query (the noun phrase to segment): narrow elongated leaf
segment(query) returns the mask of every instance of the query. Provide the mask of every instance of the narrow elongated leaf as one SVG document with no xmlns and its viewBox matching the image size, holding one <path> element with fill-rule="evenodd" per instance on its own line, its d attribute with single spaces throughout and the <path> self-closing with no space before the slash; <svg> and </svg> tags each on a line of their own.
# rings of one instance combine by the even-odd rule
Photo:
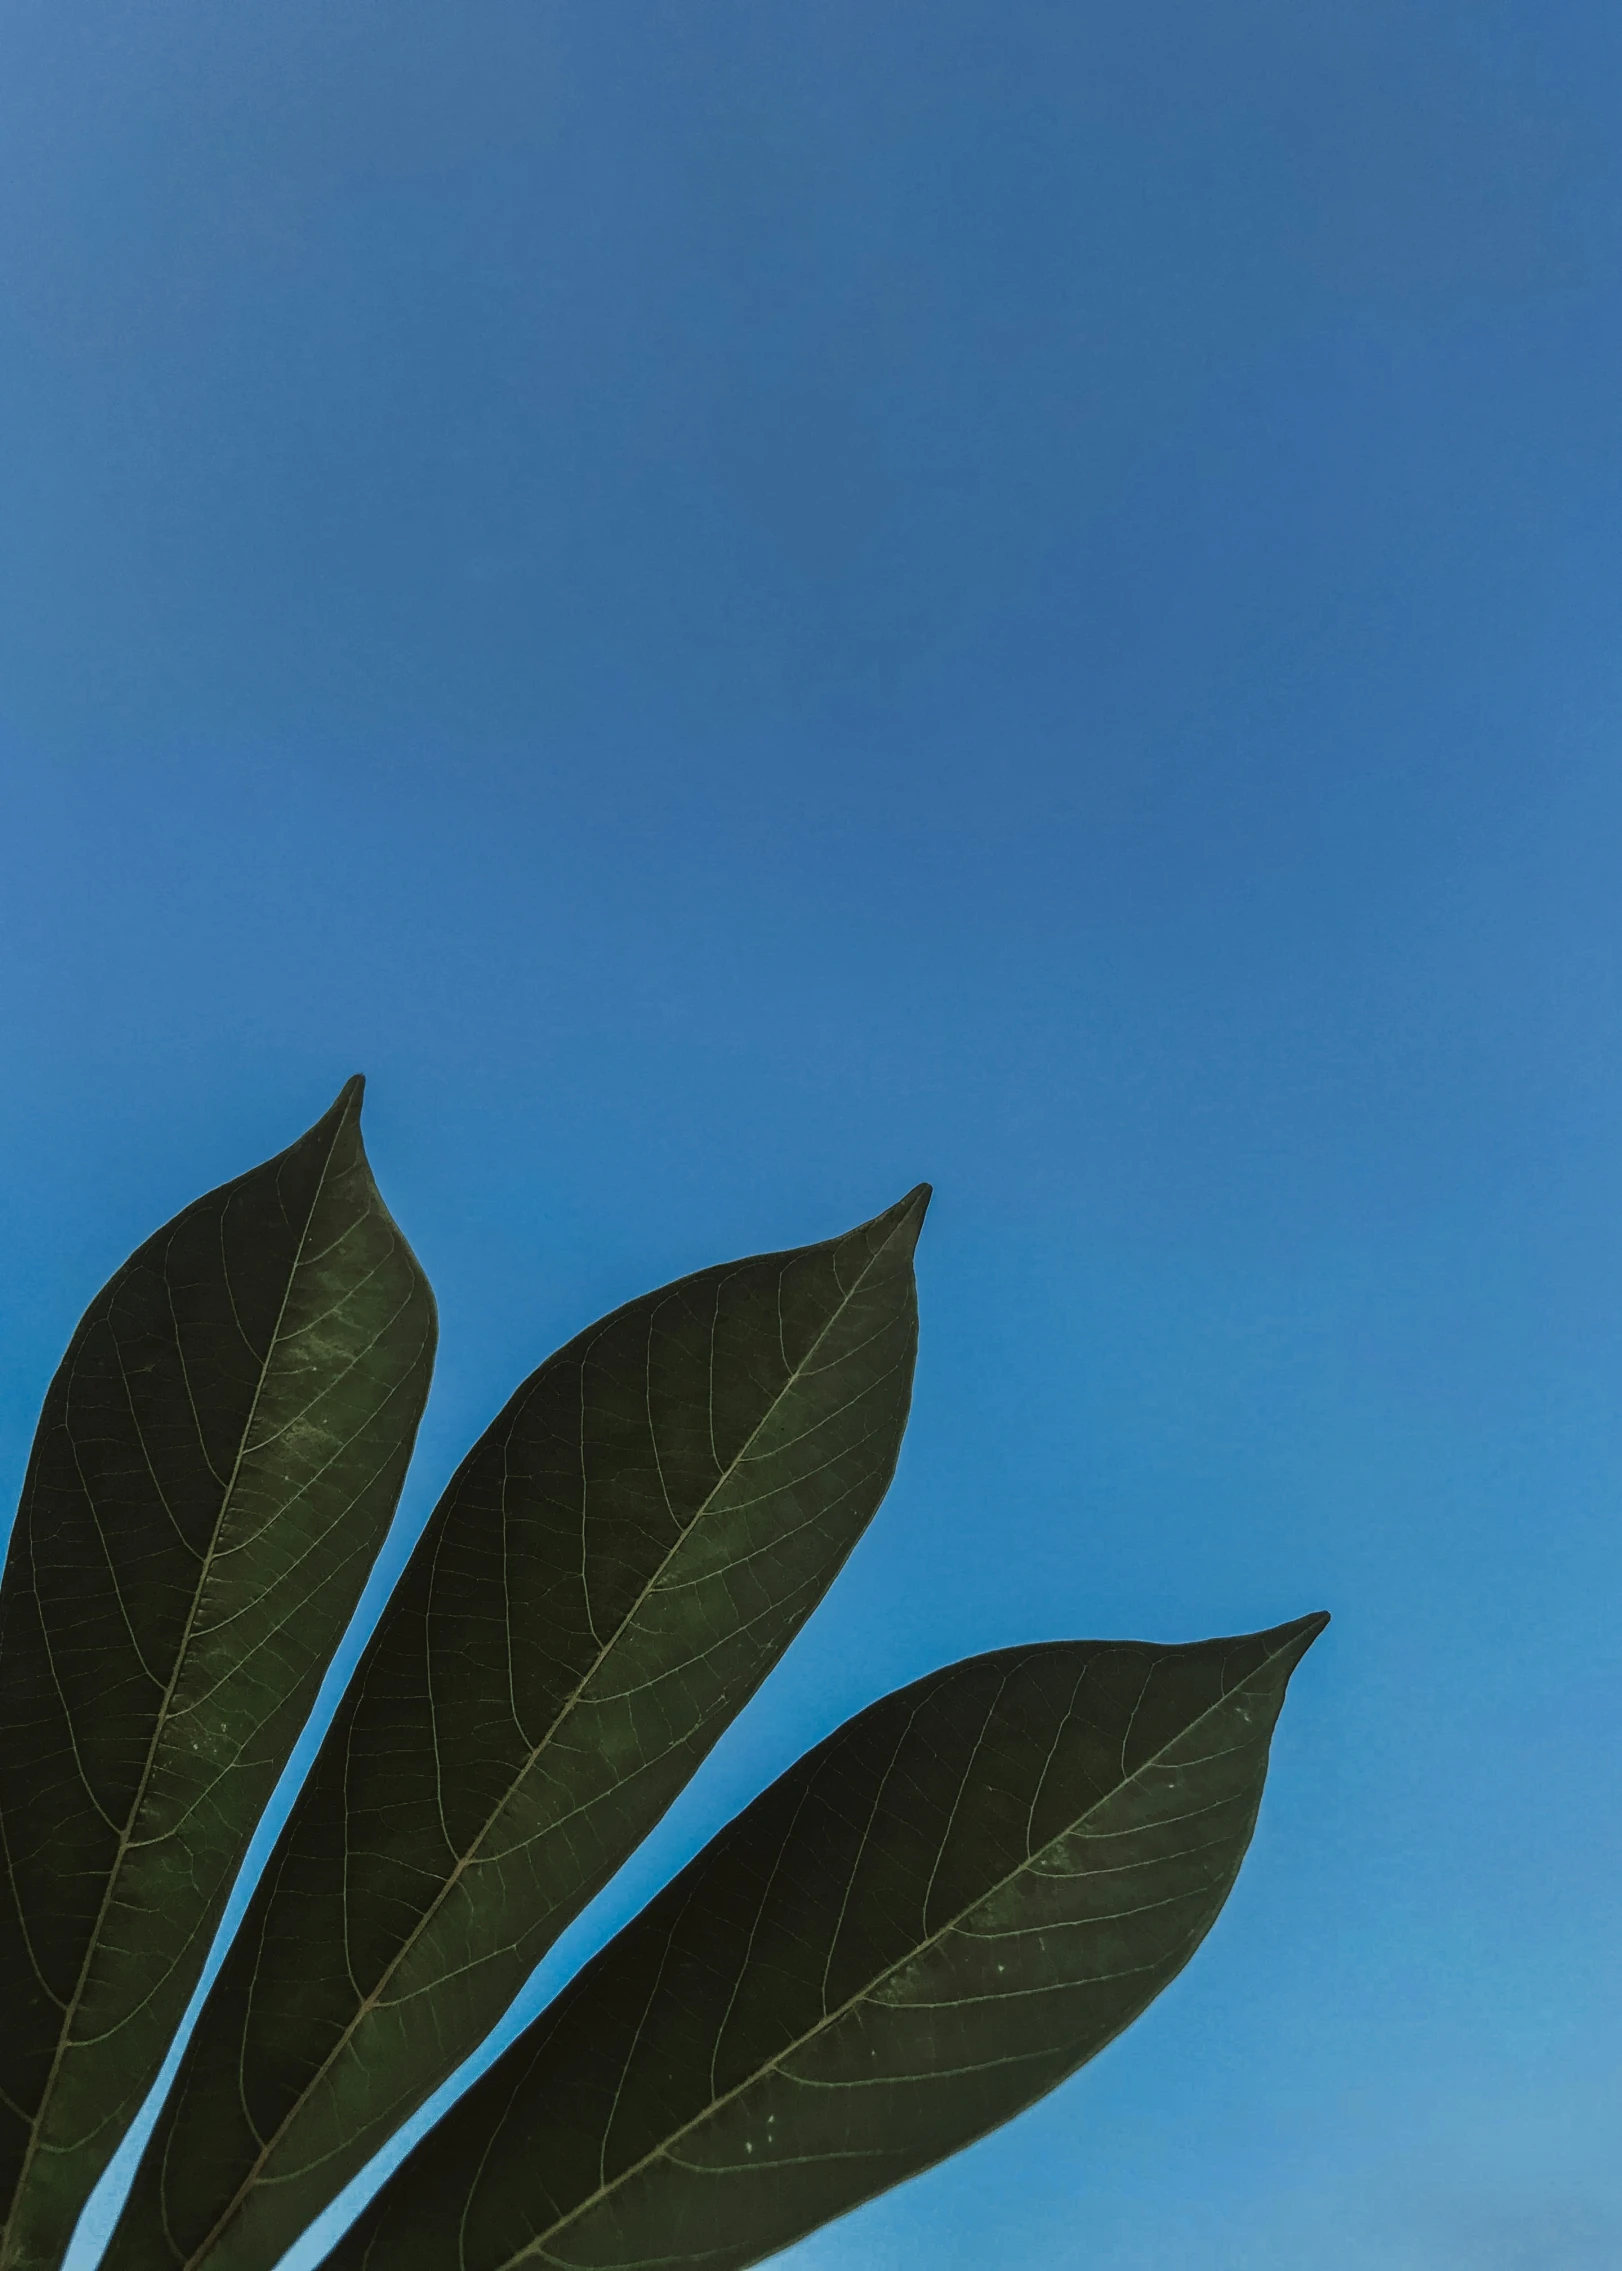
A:
<svg viewBox="0 0 1622 2271">
<path fill-rule="evenodd" d="M 329 2260 L 334 2271 L 512 2271 L 521 2264 L 581 2271 L 736 2271 L 941 2158 L 1026 2106 L 1118 2034 L 1186 1962 L 1222 1907 L 1252 1833 L 1273 1725 L 1290 1671 L 1326 1620 L 1315 1616 L 1270 1632 L 1187 1647 L 1066 1642 L 1004 1650 L 938 1672 L 860 1713 L 763 1793 L 592 1963 L 415 2149 Z"/>
<path fill-rule="evenodd" d="M 709 1270 L 632 1303 L 575 1339 L 524 1384 L 454 1478 L 411 1558 L 284 1833 L 200 2022 L 113 2241 L 108 2268 L 175 2264 L 266 2271 L 307 2222 L 492 2026 L 554 1938 L 648 1831 L 815 1606 L 878 1505 L 895 1466 L 909 1399 L 917 1328 L 911 1257 L 928 1192 L 922 1188 L 873 1221 L 829 1243 Z"/>
<path fill-rule="evenodd" d="M 54 2266 L 81 2206 L 160 2066 L 256 1820 L 286 1759 L 391 1517 L 428 1387 L 435 1328 L 431 1291 L 378 1196 L 360 1143 L 358 1079 L 305 1137 L 270 1162 L 194 1203 L 136 1251 L 91 1305 L 48 1392 L 0 1589 L 0 2263 Z"/>
</svg>

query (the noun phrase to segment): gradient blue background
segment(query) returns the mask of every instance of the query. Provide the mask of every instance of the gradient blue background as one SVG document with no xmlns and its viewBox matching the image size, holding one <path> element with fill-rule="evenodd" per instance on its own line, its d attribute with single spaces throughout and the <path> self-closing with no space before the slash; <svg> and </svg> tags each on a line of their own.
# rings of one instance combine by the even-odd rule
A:
<svg viewBox="0 0 1622 2271">
<path fill-rule="evenodd" d="M 915 1423 L 892 1497 L 820 1616 L 640 1860 L 547 1968 L 553 1979 L 806 1741 L 940 1659 L 1038 1634 L 1202 1637 L 1329 1606 L 1337 1619 L 1297 1677 L 1255 1849 L 1229 1909 L 1192 1967 L 1130 2035 L 1013 2128 L 794 2251 L 795 2271 L 1598 2271 L 1622 2261 L 1618 1780 L 1622 1164 L 1622 17 L 1611 0 L 811 0 L 5 0 L 0 7 L 0 626 L 3 1464 L 12 1485 L 53 1363 L 90 1292 L 160 1218 L 293 1137 L 360 1067 L 378 1176 L 440 1292 L 443 1353 L 405 1517 L 419 1521 L 467 1440 L 547 1349 L 617 1300 L 712 1259 L 829 1234 L 932 1178 Z"/>
</svg>

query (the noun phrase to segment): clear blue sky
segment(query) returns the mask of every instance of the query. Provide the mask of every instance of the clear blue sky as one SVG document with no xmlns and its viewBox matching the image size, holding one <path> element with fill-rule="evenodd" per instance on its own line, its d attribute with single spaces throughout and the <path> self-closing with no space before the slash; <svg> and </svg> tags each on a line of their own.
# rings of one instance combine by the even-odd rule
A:
<svg viewBox="0 0 1622 2271">
<path fill-rule="evenodd" d="M 9 1493 L 53 1362 L 93 1288 L 160 1218 L 293 1137 L 362 1068 L 377 1172 L 441 1295 L 443 1356 L 406 1511 L 419 1519 L 468 1439 L 547 1349 L 619 1299 L 712 1259 L 832 1233 L 930 1177 L 918 1401 L 897 1486 L 818 1621 L 573 1948 L 587 1947 L 763 1779 L 856 1705 L 946 1657 L 1039 1634 L 1195 1637 L 1334 1610 L 1292 1693 L 1258 1841 L 1230 1909 L 1192 1967 L 1130 2035 L 1022 2122 L 785 2258 L 813 2271 L 1598 2271 L 1622 2261 L 1618 1723 L 1622 1710 L 1622 15 L 1611 0 L 658 0 L 5 0 L 0 7 L 0 941 L 3 1461 Z"/>
</svg>

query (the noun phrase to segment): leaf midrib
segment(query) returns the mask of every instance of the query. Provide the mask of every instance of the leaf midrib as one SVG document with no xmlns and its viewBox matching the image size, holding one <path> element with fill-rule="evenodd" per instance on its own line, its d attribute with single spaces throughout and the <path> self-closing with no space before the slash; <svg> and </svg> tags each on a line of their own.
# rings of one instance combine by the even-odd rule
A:
<svg viewBox="0 0 1622 2271">
<path fill-rule="evenodd" d="M 1173 1747 L 1195 1731 L 1274 1664 L 1292 1643 L 1285 1643 L 1209 1706 L 1045 1843 L 1028 1853 L 1020 1864 L 980 1892 L 962 1908 L 856 1990 L 840 2004 L 677 2129 L 493 2269 L 512 2271 L 638 2173 L 669 2153 L 675 2145 L 818 2038 L 903 1969 L 930 1951 L 973 1914 L 1031 1869 L 1065 1839 L 1076 1834 L 1097 1811 L 1147 1774 Z"/>
<path fill-rule="evenodd" d="M 910 1207 L 866 1262 L 746 1439 L 619 1620 L 508 1784 L 472 1842 L 464 1850 L 411 1931 L 257 2155 L 231 2199 L 197 2247 L 180 2264 L 177 2271 L 196 2271 L 253 2189 L 263 2171 L 317 2089 L 385 1995 L 388 1986 L 471 1867 L 515 1796 L 569 1717 L 638 1612 L 657 1589 L 663 1575 L 746 1459 L 770 1420 L 813 1367 L 813 1359 L 911 1215 Z"/>
<path fill-rule="evenodd" d="M 14 2190 L 9 2228 L 14 2230 L 30 2173 L 41 2146 L 41 2134 L 70 2044 L 72 2026 L 85 1997 L 115 1892 L 130 1854 L 145 1845 L 133 1835 L 144 1805 L 190 1648 L 201 1603 L 227 1521 L 265 1387 L 280 1341 L 289 1303 L 303 1263 L 310 1232 L 324 1194 L 338 1142 L 352 1115 L 347 1110 L 334 1128 L 299 1237 L 230 1472 L 223 1485 L 221 1499 L 143 1765 L 137 1790 L 119 1833 L 117 1847 L 74 1989 L 63 2007 L 56 2048 L 35 2115 L 29 2123 L 29 2137 Z M 223 1271 L 234 1310 L 235 1300 L 227 1271 Z M 6 2247 L 0 2241 L 0 2265 L 6 2260 Z"/>
</svg>

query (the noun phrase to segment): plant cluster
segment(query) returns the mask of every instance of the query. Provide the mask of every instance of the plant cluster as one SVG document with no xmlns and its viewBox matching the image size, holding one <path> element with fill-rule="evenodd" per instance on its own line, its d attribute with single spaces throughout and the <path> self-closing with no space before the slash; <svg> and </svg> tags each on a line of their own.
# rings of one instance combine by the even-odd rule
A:
<svg viewBox="0 0 1622 2271">
<path fill-rule="evenodd" d="M 818 1604 L 886 1492 L 908 1411 L 917 1332 L 912 1254 L 929 1194 L 923 1186 L 841 1238 L 699 1271 L 584 1330 L 524 1382 L 454 1474 L 381 1613 L 201 2010 L 109 2246 L 108 2271 L 266 2271 L 493 2027 L 551 1944 L 646 1835 Z M 409 2154 L 330 2257 L 336 2271 L 593 2271 L 746 2266 L 964 2145 L 1047 2091 L 1122 2030 L 1187 1961 L 1221 1908 L 1250 1839 L 1287 1677 L 1326 1619 L 1316 1615 L 1257 1635 L 1178 1646 L 1064 1640 L 1003 1649 L 946 1667 L 859 1712 L 768 1788 L 589 1963 Z M 360 1141 L 358 1079 L 289 1150 L 189 1206 L 138 1249 L 91 1304 L 47 1393 L 0 1593 L 0 2271 L 56 2271 L 87 2198 L 152 2087 L 198 1979 L 236 1874 L 391 1523 L 428 1387 L 437 1327 L 431 1289 L 377 1193 Z"/>
</svg>

